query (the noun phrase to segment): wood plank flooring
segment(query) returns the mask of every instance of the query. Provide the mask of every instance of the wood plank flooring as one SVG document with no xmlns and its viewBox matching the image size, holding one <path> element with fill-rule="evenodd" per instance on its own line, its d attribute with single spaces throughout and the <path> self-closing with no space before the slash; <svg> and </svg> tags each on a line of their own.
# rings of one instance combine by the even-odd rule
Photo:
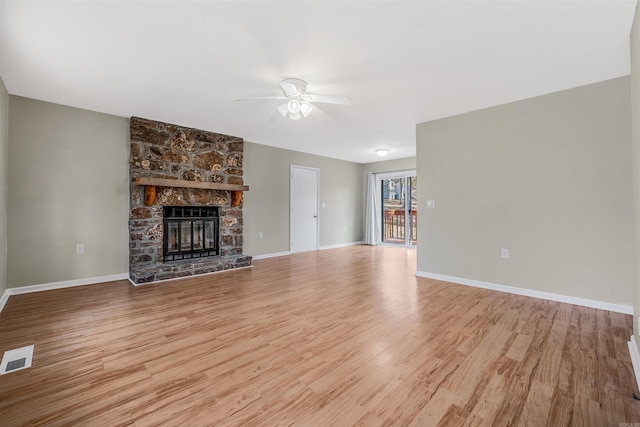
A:
<svg viewBox="0 0 640 427">
<path fill-rule="evenodd" d="M 632 399 L 635 383 L 626 342 L 632 333 L 631 316 L 414 277 L 416 251 L 399 248 L 358 246 L 256 261 L 254 268 L 136 288 L 124 281 L 22 295 L 12 296 L 0 316 L 0 352 L 34 343 L 33 368 L 0 376 L 0 425 L 158 426 L 163 425 L 323 426 L 334 425 L 383 426 L 392 425 L 433 426 L 493 425 L 500 426 L 601 426 L 640 422 L 640 402 Z"/>
</svg>

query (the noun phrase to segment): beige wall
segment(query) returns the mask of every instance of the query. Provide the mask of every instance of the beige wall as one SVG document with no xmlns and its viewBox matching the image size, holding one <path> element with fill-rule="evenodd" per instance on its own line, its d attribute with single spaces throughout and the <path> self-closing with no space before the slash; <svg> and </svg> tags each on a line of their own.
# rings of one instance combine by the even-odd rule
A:
<svg viewBox="0 0 640 427">
<path fill-rule="evenodd" d="M 0 76 L 0 297 L 7 287 L 7 218 L 8 160 L 8 133 L 9 95 Z"/>
<path fill-rule="evenodd" d="M 245 142 L 244 151 L 244 183 L 250 186 L 250 191 L 245 193 L 244 212 L 244 253 L 251 255 L 266 255 L 289 251 L 289 209 L 290 199 L 289 186 L 290 164 L 320 168 L 320 200 L 327 206 L 320 209 L 319 218 L 320 222 L 319 245 L 322 247 L 362 241 L 362 165 L 355 163 L 292 151 L 249 142 Z M 258 232 L 263 232 L 263 239 L 258 239 Z"/>
<path fill-rule="evenodd" d="M 406 170 L 411 170 L 416 169 L 416 157 L 411 157 L 407 158 L 397 159 L 364 164 L 363 167 L 364 176 L 371 172 L 375 173 L 392 172 Z M 366 187 L 366 178 L 364 183 Z"/>
<path fill-rule="evenodd" d="M 629 77 L 624 77 L 418 125 L 417 130 L 417 170 L 419 178 L 419 224 L 418 271 L 433 273 L 632 306 L 633 257 L 631 184 L 632 180 L 631 155 Z M 500 259 L 500 248 L 510 249 L 510 260 Z M 436 199 L 436 209 L 426 209 L 426 199 Z"/>
<path fill-rule="evenodd" d="M 640 262 L 637 261 L 640 254 L 640 7 L 636 6 L 635 16 L 630 38 L 631 44 L 631 82 L 630 86 L 631 100 L 631 122 L 632 144 L 633 182 L 633 192 L 634 248 L 633 257 L 635 271 L 633 287 L 634 297 L 634 332 L 636 336 L 640 336 L 640 331 L 638 328 L 638 318 L 640 315 Z M 640 347 L 640 340 L 636 340 L 637 343 Z"/>
<path fill-rule="evenodd" d="M 9 200 L 10 208 L 8 214 L 9 231 L 8 286 L 15 287 L 123 273 L 128 272 L 128 119 L 63 106 L 10 95 Z M 362 165 L 246 142 L 245 147 L 245 181 L 252 189 L 245 194 L 244 217 L 245 230 L 244 252 L 253 256 L 289 251 L 289 169 L 291 164 L 320 168 L 321 200 L 327 205 L 320 213 L 320 247 L 362 241 Z M 85 254 L 75 255 L 75 243 L 85 243 Z M 17 234 L 20 229 L 30 230 L 24 235 Z M 257 237 L 259 230 L 265 234 L 263 240 Z"/>
<path fill-rule="evenodd" d="M 9 108 L 9 142 L 8 287 L 15 287 L 124 273 L 128 272 L 128 172 L 129 128 L 127 119 L 10 95 Z M 84 243 L 85 254 L 75 254 L 75 243 Z"/>
</svg>

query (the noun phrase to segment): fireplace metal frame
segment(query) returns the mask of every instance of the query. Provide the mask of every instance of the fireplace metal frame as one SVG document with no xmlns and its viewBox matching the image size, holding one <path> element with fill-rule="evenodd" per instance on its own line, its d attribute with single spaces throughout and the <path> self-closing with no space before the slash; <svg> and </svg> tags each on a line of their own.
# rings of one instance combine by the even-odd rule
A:
<svg viewBox="0 0 640 427">
<path fill-rule="evenodd" d="M 167 262 L 206 257 L 217 256 L 220 254 L 220 222 L 219 207 L 203 206 L 165 206 L 163 209 L 163 223 L 164 227 L 163 240 L 163 261 Z M 202 249 L 194 249 L 194 225 L 197 221 L 202 223 Z M 171 224 L 177 224 L 177 250 L 169 250 L 169 230 Z M 214 232 L 213 247 L 207 247 L 206 230 L 206 222 L 212 222 Z M 190 236 L 189 237 L 189 249 L 183 250 L 182 230 L 185 223 L 189 223 Z"/>
</svg>

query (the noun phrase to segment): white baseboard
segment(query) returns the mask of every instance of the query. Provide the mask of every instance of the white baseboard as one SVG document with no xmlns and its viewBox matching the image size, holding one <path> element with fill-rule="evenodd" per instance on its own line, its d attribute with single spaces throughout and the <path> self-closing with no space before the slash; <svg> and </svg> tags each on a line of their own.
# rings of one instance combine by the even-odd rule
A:
<svg viewBox="0 0 640 427">
<path fill-rule="evenodd" d="M 1 313 L 3 309 L 8 300 L 9 296 L 9 294 L 8 290 L 9 289 L 5 290 L 0 298 L 0 311 Z"/>
<path fill-rule="evenodd" d="M 187 276 L 177 277 L 149 282 L 135 284 L 129 277 L 128 279 L 131 284 L 136 287 L 141 286 L 156 284 L 164 283 L 192 278 L 197 278 L 212 275 L 218 274 L 253 268 L 253 264 L 248 266 L 240 267 L 229 269 L 216 271 L 205 273 Z"/>
<path fill-rule="evenodd" d="M 413 250 L 417 250 L 417 245 L 409 245 L 393 243 L 380 242 L 380 243 L 376 244 L 381 247 L 391 247 L 409 249 Z"/>
<path fill-rule="evenodd" d="M 636 385 L 640 390 L 640 355 L 635 337 L 632 335 L 628 344 L 631 359 L 635 376 L 636 381 Z"/>
<path fill-rule="evenodd" d="M 15 295 L 43 291 L 72 287 L 88 285 L 113 281 L 120 280 L 125 280 L 129 278 L 129 273 L 122 273 L 119 274 L 95 277 L 56 282 L 13 288 L 8 288 L 9 295 Z"/>
<path fill-rule="evenodd" d="M 290 255 L 294 254 L 290 251 L 280 252 L 267 254 L 257 255 L 252 256 L 252 260 L 257 260 L 270 258 Z M 317 250 L 323 250 L 339 248 L 357 245 L 363 244 L 363 241 L 359 241 L 357 242 L 351 242 L 331 245 L 323 246 L 319 246 Z M 314 250 L 304 251 L 305 252 L 313 252 Z"/>
<path fill-rule="evenodd" d="M 352 246 L 364 244 L 364 242 L 362 241 L 358 241 L 356 242 L 352 242 L 337 244 L 324 246 L 320 246 L 318 250 L 323 250 L 339 248 Z"/>
<path fill-rule="evenodd" d="M 283 251 L 285 252 L 281 252 L 266 254 L 252 256 L 252 259 L 255 260 L 265 259 L 270 258 L 284 256 L 291 255 L 291 251 Z"/>
<path fill-rule="evenodd" d="M 582 306 L 627 314 L 633 314 L 633 306 L 611 303 L 588 299 L 528 289 L 497 284 L 475 280 L 443 275 L 420 271 L 416 271 L 416 276 L 454 283 L 464 285 L 520 295 Z"/>
<path fill-rule="evenodd" d="M 118 274 L 95 277 L 48 283 L 44 284 L 34 285 L 12 288 L 7 288 L 0 299 L 0 312 L 1 312 L 9 297 L 9 296 L 58 289 L 95 284 L 119 280 L 125 280 L 129 278 L 129 273 Z"/>
</svg>

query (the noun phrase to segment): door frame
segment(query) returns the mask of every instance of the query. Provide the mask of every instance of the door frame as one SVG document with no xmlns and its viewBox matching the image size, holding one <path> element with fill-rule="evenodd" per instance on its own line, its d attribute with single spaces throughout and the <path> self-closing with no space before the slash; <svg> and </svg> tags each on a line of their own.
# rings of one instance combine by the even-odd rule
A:
<svg viewBox="0 0 640 427">
<path fill-rule="evenodd" d="M 317 214 L 316 221 L 316 238 L 315 251 L 319 250 L 319 241 L 320 219 L 320 170 L 319 168 L 290 164 L 290 172 L 289 176 L 290 178 L 289 189 L 290 195 L 289 218 L 289 252 L 293 254 L 293 222 L 292 218 L 293 202 L 293 169 L 301 169 L 312 170 L 316 172 L 316 192 L 317 196 L 316 201 L 316 210 Z"/>
<path fill-rule="evenodd" d="M 406 185 L 408 182 L 408 178 L 415 176 L 417 177 L 416 169 L 411 169 L 409 170 L 403 170 L 390 172 L 376 173 L 376 196 L 380 201 L 380 217 L 381 225 L 380 233 L 381 233 L 379 241 L 381 245 L 398 246 L 413 248 L 417 247 L 411 244 L 409 229 L 410 225 L 408 220 L 409 216 L 409 204 L 406 201 L 408 197 L 410 200 L 411 195 L 405 194 L 405 244 L 393 243 L 384 242 L 384 204 L 382 201 L 381 189 L 383 180 L 393 178 L 404 178 Z M 409 186 L 405 185 L 405 192 L 410 191 Z"/>
</svg>

